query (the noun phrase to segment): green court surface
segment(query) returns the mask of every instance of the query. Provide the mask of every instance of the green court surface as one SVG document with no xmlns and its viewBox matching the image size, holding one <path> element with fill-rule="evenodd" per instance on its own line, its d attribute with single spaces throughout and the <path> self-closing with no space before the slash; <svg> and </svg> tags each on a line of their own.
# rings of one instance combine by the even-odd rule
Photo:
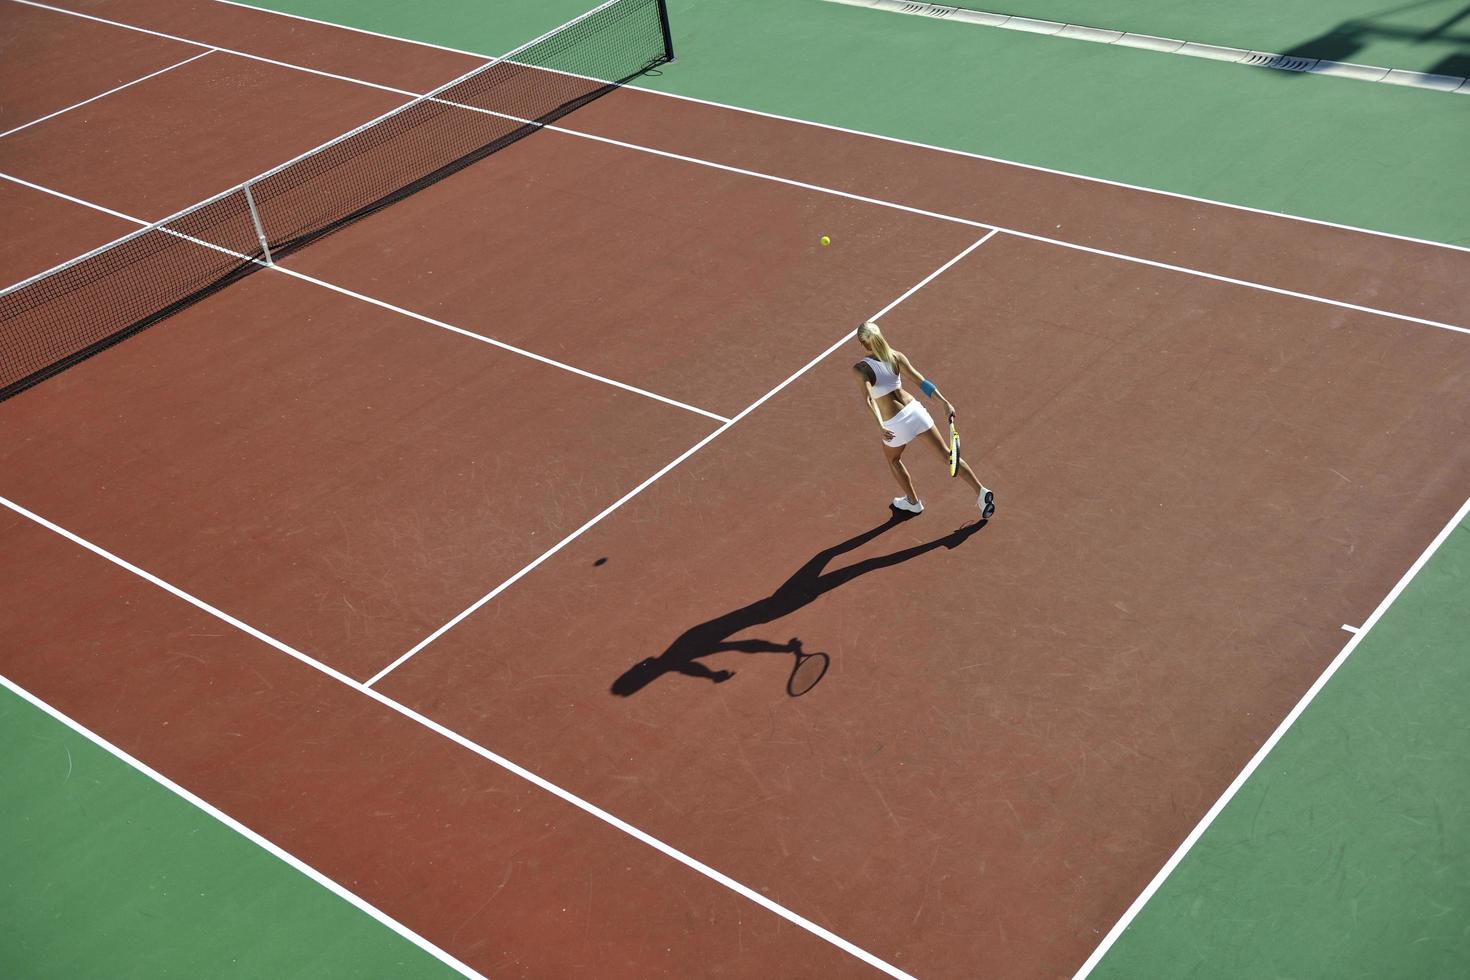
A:
<svg viewBox="0 0 1470 980">
<path fill-rule="evenodd" d="M 0 686 L 0 773 L 6 774 L 0 814 L 0 976 L 8 978 L 90 980 L 293 977 L 330 978 L 420 978 L 456 976 L 452 970 L 246 838 L 6 688 Z"/>
<path fill-rule="evenodd" d="M 1465 658 L 1470 619 L 1470 526 L 1461 525 L 1342 666 L 1092 974 L 1101 980 L 1147 977 L 1226 977 L 1445 978 L 1466 976 L 1470 965 L 1470 789 L 1466 760 L 1470 756 L 1470 659 Z"/>
<path fill-rule="evenodd" d="M 1470 245 L 1470 196 L 1464 189 L 1464 162 L 1470 154 L 1470 97 L 1296 75 L 902 16 L 809 0 L 671 0 L 678 63 L 637 84 L 674 93 L 1216 200 L 1454 244 Z M 1470 976 L 1470 784 L 1464 761 L 1470 754 L 1470 668 L 1464 656 L 1470 629 L 1470 530 L 1468 523 L 1453 533 L 1214 823 L 1096 970 L 1097 977 Z M 0 803 L 0 830 L 27 845 L 5 851 L 0 906 L 10 939 L 0 939 L 0 975 L 13 964 L 64 964 L 57 976 L 437 976 L 444 968 L 352 907 L 12 695 L 0 695 L 0 756 L 21 787 Z M 1407 4 L 1395 9 L 1346 0 L 1282 3 L 1101 5 L 1073 0 L 998 0 L 971 7 L 1189 39 L 1420 70 L 1449 71 L 1470 47 L 1470 6 L 1460 3 Z M 576 15 L 589 0 L 442 1 L 432 8 L 379 0 L 273 0 L 261 7 L 494 55 Z M 1359 48 L 1301 51 L 1301 44 L 1349 37 Z M 1463 12 L 1468 15 L 1431 38 L 1419 37 Z"/>
<path fill-rule="evenodd" d="M 1384 0 L 1240 0 L 1230 3 L 1183 3 L 1160 0 L 1130 3 L 1100 3 L 1076 0 L 949 0 L 950 5 L 1041 19 L 1300 56 L 1460 76 L 1470 75 L 1470 6 L 1460 0 L 1421 0 L 1395 3 Z"/>
<path fill-rule="evenodd" d="M 1138 185 L 1444 242 L 1470 244 L 1470 196 L 1463 192 L 1463 162 L 1470 153 L 1470 97 L 1281 72 L 938 21 L 811 0 L 671 0 L 670 9 L 679 61 L 640 86 Z M 582 0 L 549 0 L 541 4 L 479 4 L 456 0 L 436 4 L 431 18 L 418 6 L 347 0 L 274 0 L 266 7 L 439 44 L 497 54 L 578 11 Z"/>
</svg>

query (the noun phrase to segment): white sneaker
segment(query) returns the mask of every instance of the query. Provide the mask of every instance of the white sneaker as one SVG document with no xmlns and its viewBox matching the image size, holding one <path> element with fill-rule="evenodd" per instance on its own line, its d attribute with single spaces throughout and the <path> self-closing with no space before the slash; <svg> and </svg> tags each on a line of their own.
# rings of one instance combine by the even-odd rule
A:
<svg viewBox="0 0 1470 980">
<path fill-rule="evenodd" d="M 979 496 L 977 501 L 980 511 L 980 515 L 982 520 L 991 518 L 995 512 L 994 492 L 985 488 Z"/>
<path fill-rule="evenodd" d="M 907 497 L 900 496 L 893 499 L 891 506 L 898 510 L 916 514 L 921 513 L 924 508 L 922 502 L 915 503 L 908 500 Z"/>
</svg>

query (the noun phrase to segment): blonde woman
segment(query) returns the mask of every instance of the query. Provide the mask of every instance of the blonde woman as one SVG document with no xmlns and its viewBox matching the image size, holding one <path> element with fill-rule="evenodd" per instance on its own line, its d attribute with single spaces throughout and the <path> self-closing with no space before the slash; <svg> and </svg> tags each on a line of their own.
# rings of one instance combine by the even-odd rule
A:
<svg viewBox="0 0 1470 980">
<path fill-rule="evenodd" d="M 891 505 L 898 510 L 917 514 L 924 511 L 910 475 L 901 458 L 908 443 L 925 436 L 948 465 L 949 447 L 926 408 L 901 388 L 904 376 L 918 384 L 924 394 L 939 401 L 948 416 L 954 415 L 954 408 L 933 383 L 920 374 L 905 355 L 891 348 L 877 324 L 871 321 L 859 326 L 856 337 L 868 356 L 853 366 L 865 401 L 883 434 L 884 452 L 890 468 L 905 495 L 894 498 Z M 976 493 L 981 519 L 989 519 L 995 511 L 994 494 L 982 485 L 967 463 L 960 459 L 957 471 Z"/>
</svg>

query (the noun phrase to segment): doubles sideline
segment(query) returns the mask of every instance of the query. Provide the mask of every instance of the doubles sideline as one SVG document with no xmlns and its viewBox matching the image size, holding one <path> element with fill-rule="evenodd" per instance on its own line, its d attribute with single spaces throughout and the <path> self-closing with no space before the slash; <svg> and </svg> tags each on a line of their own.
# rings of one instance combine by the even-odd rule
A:
<svg viewBox="0 0 1470 980">
<path fill-rule="evenodd" d="M 5 676 L 0 675 L 0 685 L 93 743 L 113 756 L 218 821 L 407 940 L 466 977 L 485 980 L 483 976 L 367 901 L 271 841 L 70 717 Z"/>
</svg>

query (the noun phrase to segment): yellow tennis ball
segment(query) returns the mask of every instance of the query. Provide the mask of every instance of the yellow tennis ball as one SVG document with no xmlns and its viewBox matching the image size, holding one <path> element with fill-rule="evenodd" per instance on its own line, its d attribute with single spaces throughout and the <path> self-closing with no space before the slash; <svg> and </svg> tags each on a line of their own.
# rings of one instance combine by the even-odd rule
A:
<svg viewBox="0 0 1470 980">
<path fill-rule="evenodd" d="M 829 246 L 831 241 L 830 237 L 824 235 L 820 239 L 820 244 L 823 246 Z"/>
</svg>

